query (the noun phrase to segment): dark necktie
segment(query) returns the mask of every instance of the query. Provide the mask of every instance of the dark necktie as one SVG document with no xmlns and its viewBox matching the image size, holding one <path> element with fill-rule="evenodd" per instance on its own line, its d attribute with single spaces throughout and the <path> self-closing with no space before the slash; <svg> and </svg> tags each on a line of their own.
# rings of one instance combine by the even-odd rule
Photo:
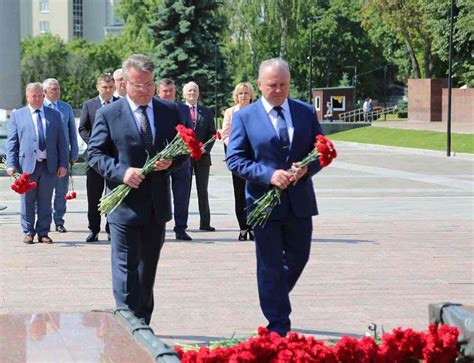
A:
<svg viewBox="0 0 474 363">
<path fill-rule="evenodd" d="M 191 107 L 190 105 L 190 110 L 192 122 L 193 129 L 195 129 L 196 123 L 196 110 L 194 105 L 192 105 Z"/>
<path fill-rule="evenodd" d="M 149 154 L 153 154 L 153 137 L 152 133 L 149 119 L 147 113 L 147 107 L 149 106 L 144 105 L 146 106 L 139 106 L 141 110 L 141 114 L 139 118 L 140 119 L 141 131 L 146 150 L 147 150 Z"/>
<path fill-rule="evenodd" d="M 109 100 L 105 100 L 102 105 L 103 106 L 105 106 L 111 103 L 110 102 Z"/>
<path fill-rule="evenodd" d="M 290 142 L 289 137 L 287 125 L 281 106 L 275 106 L 274 109 L 277 113 L 277 126 L 279 138 L 284 148 L 288 151 L 290 146 Z"/>
<path fill-rule="evenodd" d="M 39 109 L 35 110 L 35 112 L 37 114 L 37 118 L 36 119 L 38 132 L 39 146 L 40 151 L 44 151 L 46 148 L 46 144 L 44 131 L 42 121 L 41 114 Z"/>
</svg>

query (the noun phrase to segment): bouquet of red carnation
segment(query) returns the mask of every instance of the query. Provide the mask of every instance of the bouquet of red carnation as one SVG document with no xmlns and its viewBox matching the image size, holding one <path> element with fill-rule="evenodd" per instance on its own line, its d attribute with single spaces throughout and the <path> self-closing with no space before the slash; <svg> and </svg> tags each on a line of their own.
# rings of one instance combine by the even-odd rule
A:
<svg viewBox="0 0 474 363">
<path fill-rule="evenodd" d="M 69 200 L 76 199 L 77 195 L 78 194 L 74 191 L 73 178 L 73 168 L 72 166 L 68 169 L 70 170 L 69 177 L 69 190 L 67 194 L 64 198 L 65 200 Z"/>
<path fill-rule="evenodd" d="M 20 194 L 24 194 L 31 190 L 36 188 L 37 184 L 35 181 L 30 181 L 29 177 L 29 173 L 22 173 L 24 174 L 15 173 L 13 176 L 15 180 L 11 185 L 11 189 L 17 193 Z"/>
<path fill-rule="evenodd" d="M 155 163 L 160 160 L 173 158 L 180 155 L 188 155 L 197 160 L 201 159 L 203 152 L 203 144 L 196 139 L 194 131 L 182 125 L 178 125 L 176 129 L 178 132 L 174 139 L 160 152 L 156 154 L 152 159 L 148 158 L 141 171 L 143 175 L 146 175 L 153 171 Z M 102 197 L 99 204 L 99 210 L 101 214 L 108 214 L 115 210 L 123 201 L 130 191 L 131 187 L 125 184 L 121 184 L 110 193 Z M 212 141 L 212 139 L 204 144 Z"/>
<path fill-rule="evenodd" d="M 38 184 L 34 181 L 30 181 L 29 176 L 30 178 L 30 174 L 26 172 L 22 174 L 16 173 L 13 174 L 14 181 L 11 185 L 11 189 L 17 193 L 20 194 L 24 194 L 31 190 L 36 188 Z M 6 159 L 4 158 L 3 157 L 0 163 L 0 170 L 5 170 L 7 169 L 6 164 Z"/>
<path fill-rule="evenodd" d="M 274 186 L 261 197 L 252 203 L 256 206 L 247 217 L 247 224 L 253 228 L 257 226 L 264 227 L 274 207 L 280 203 L 280 197 L 283 190 Z M 314 145 L 314 149 L 300 162 L 298 163 L 299 167 L 303 167 L 319 159 L 320 167 L 326 167 L 337 157 L 337 153 L 332 142 L 329 139 L 322 135 L 317 135 Z M 288 172 L 293 172 L 290 168 Z"/>
</svg>

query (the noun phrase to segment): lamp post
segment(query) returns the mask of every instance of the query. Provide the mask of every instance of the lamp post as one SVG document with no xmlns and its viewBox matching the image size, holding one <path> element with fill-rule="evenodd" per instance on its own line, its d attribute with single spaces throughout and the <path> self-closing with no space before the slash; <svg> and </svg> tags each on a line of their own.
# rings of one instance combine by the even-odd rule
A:
<svg viewBox="0 0 474 363">
<path fill-rule="evenodd" d="M 453 38 L 453 29 L 454 7 L 454 0 L 451 0 L 450 21 L 449 49 L 448 68 L 448 103 L 447 126 L 447 156 L 450 157 L 451 151 L 451 118 L 452 86 L 452 60 L 453 44 L 452 46 Z"/>
<path fill-rule="evenodd" d="M 354 89 L 353 96 L 354 99 L 353 100 L 354 108 L 353 106 L 354 110 L 357 103 L 356 95 L 357 96 L 356 90 L 357 88 L 357 66 L 355 65 L 351 65 L 353 66 L 346 66 L 343 68 L 350 68 L 354 69 L 354 74 L 352 78 L 352 85 Z"/>
<path fill-rule="evenodd" d="M 214 97 L 215 101 L 214 112 L 214 116 L 216 119 L 218 112 L 217 96 L 218 84 L 218 44 L 216 40 L 214 43 L 215 69 L 214 89 Z"/>
<path fill-rule="evenodd" d="M 386 109 L 387 107 L 387 65 L 385 65 L 384 68 L 384 108 Z M 384 113 L 384 120 L 386 120 L 386 111 Z"/>
<path fill-rule="evenodd" d="M 318 21 L 318 17 L 309 17 L 311 18 L 306 18 L 302 20 L 303 25 L 306 26 L 310 26 L 309 48 L 309 53 L 308 57 L 309 65 L 309 102 L 311 105 L 313 100 L 312 87 L 312 44 L 313 28 L 312 24 Z"/>
</svg>

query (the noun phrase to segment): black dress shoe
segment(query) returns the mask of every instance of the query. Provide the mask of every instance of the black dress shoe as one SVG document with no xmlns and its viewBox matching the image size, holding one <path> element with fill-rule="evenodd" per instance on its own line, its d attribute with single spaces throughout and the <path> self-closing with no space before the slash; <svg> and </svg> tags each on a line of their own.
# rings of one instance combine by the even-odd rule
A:
<svg viewBox="0 0 474 363">
<path fill-rule="evenodd" d="M 67 229 L 62 225 L 57 225 L 56 227 L 56 231 L 60 233 L 66 233 L 67 231 Z"/>
<path fill-rule="evenodd" d="M 86 239 L 86 242 L 97 242 L 98 240 L 98 233 L 92 232 L 90 232 Z"/>
<path fill-rule="evenodd" d="M 193 239 L 185 232 L 179 232 L 181 233 L 176 233 L 176 239 L 179 240 L 187 241 L 191 241 Z"/>
<path fill-rule="evenodd" d="M 250 229 L 247 231 L 249 236 L 249 240 L 254 241 L 255 239 L 253 230 Z"/>
<path fill-rule="evenodd" d="M 203 231 L 207 231 L 212 232 L 216 230 L 214 227 L 210 226 L 201 226 L 199 229 Z"/>
<path fill-rule="evenodd" d="M 245 230 L 241 230 L 239 233 L 238 240 L 241 241 L 246 241 L 247 239 L 247 231 Z"/>
</svg>

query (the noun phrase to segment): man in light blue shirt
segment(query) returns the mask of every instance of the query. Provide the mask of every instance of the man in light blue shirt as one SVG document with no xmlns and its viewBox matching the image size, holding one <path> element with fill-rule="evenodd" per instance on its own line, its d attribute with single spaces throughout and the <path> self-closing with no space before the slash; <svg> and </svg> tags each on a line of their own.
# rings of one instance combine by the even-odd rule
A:
<svg viewBox="0 0 474 363">
<path fill-rule="evenodd" d="M 45 106 L 53 108 L 61 113 L 62 124 L 67 145 L 69 163 L 72 165 L 76 163 L 78 156 L 78 144 L 76 126 L 73 110 L 71 105 L 59 99 L 61 94 L 59 82 L 53 78 L 49 78 L 43 81 L 43 87 L 45 96 L 44 103 Z M 55 185 L 54 201 L 53 208 L 53 217 L 56 227 L 56 231 L 62 233 L 68 232 L 64 226 L 64 216 L 66 212 L 66 202 L 65 197 L 68 191 L 69 181 L 69 170 L 67 174 L 64 178 L 57 178 Z"/>
</svg>

